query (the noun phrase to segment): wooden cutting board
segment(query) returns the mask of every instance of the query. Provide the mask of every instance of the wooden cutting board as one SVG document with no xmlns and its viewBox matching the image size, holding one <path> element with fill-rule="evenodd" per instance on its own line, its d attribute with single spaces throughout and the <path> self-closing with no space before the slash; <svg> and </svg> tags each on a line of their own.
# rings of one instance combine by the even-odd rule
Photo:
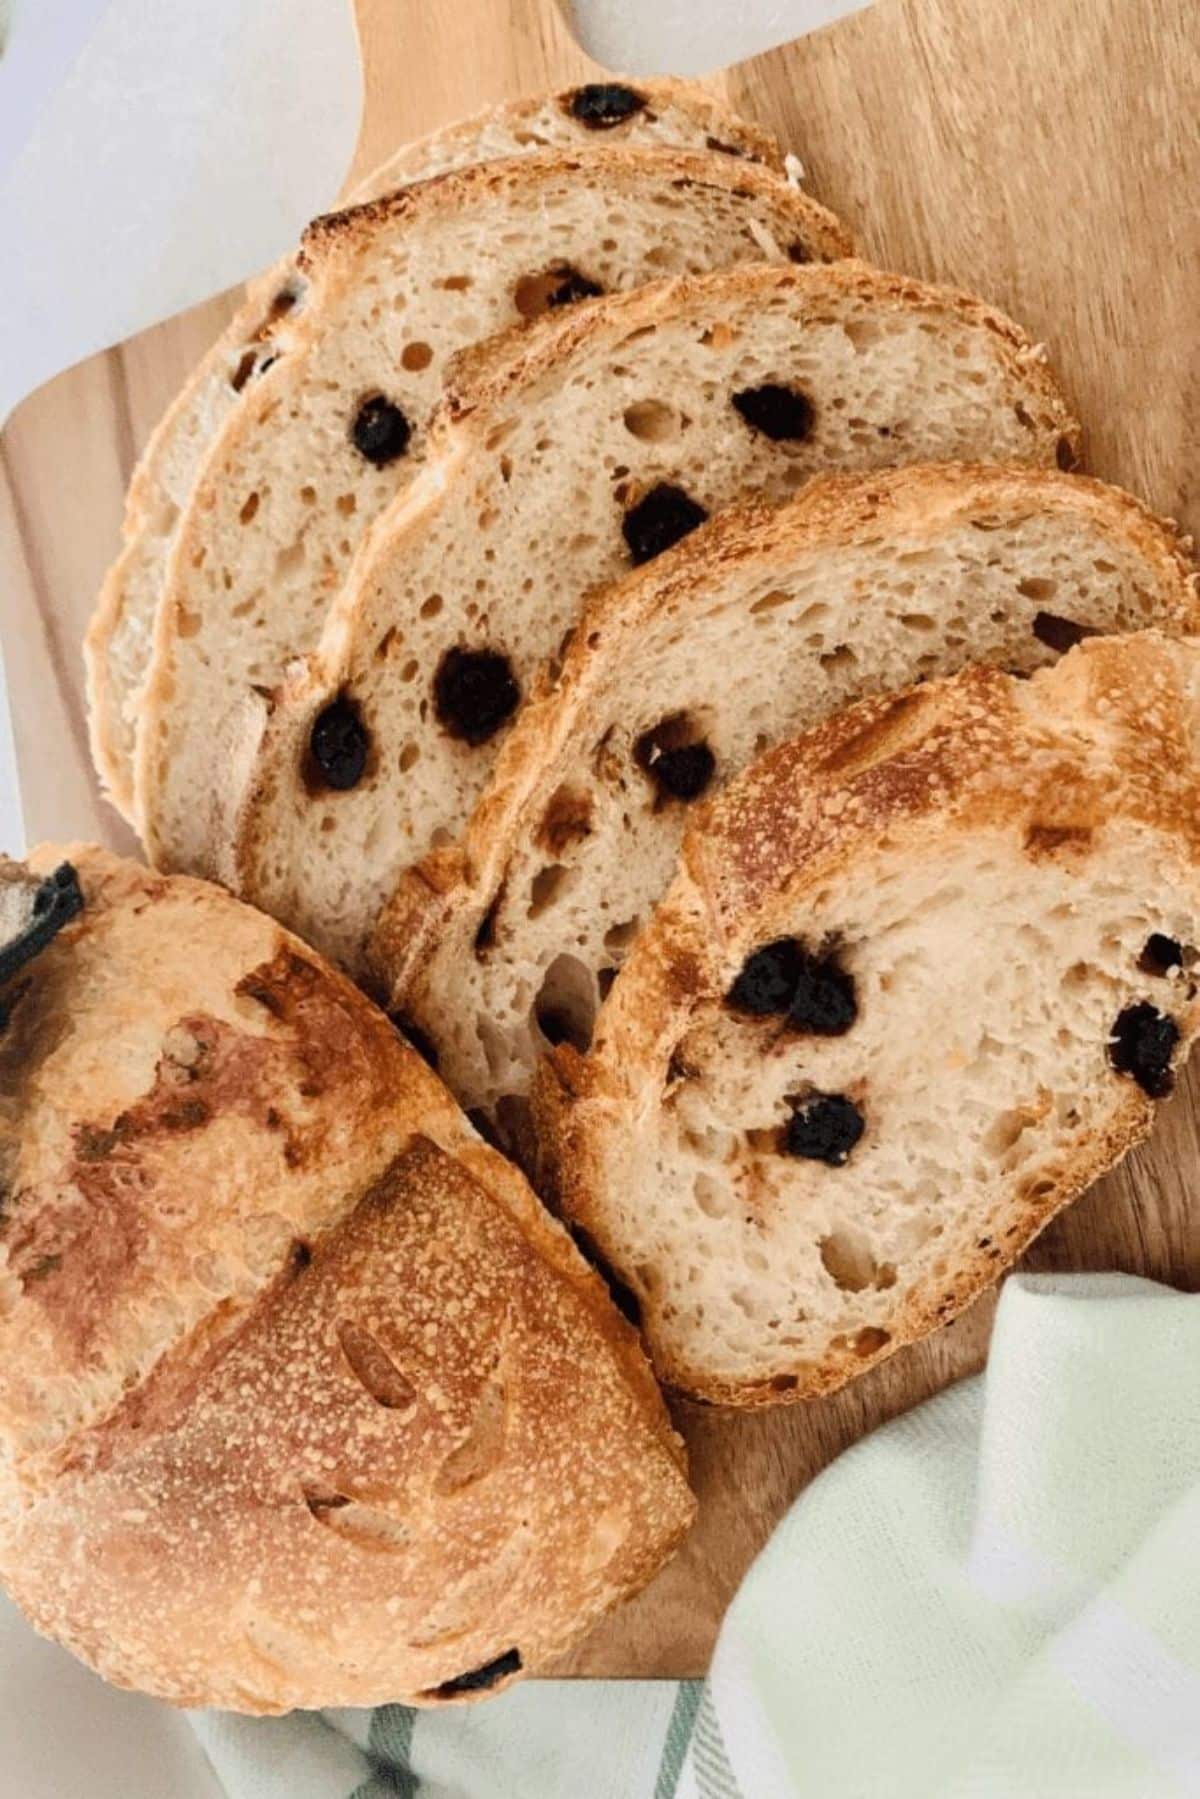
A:
<svg viewBox="0 0 1200 1799">
<path fill-rule="evenodd" d="M 719 75 L 711 84 L 802 156 L 812 190 L 844 216 L 876 262 L 975 287 L 1047 342 L 1088 429 L 1088 466 L 1200 530 L 1194 470 L 1200 465 L 1200 92 L 1190 0 L 881 0 L 868 12 Z M 30 838 L 86 836 L 132 850 L 130 835 L 97 795 L 87 755 L 79 642 L 103 570 L 116 550 L 122 495 L 135 455 L 173 390 L 233 309 L 227 295 L 87 361 L 43 388 L 18 410 L 0 441 L 0 621 Z M 930 1342 L 896 1357 L 838 1397 L 752 1418 L 681 1405 L 702 1512 L 687 1548 L 646 1593 L 597 1629 L 564 1670 L 590 1674 L 694 1674 L 703 1670 L 718 1622 L 743 1571 L 792 1497 L 833 1455 L 872 1427 L 982 1363 L 991 1317 L 989 1299 Z M 351 179 L 401 142 L 491 101 L 596 75 L 549 0 L 357 0 L 365 70 L 365 116 Z M 1200 1180 L 1196 1078 L 1166 1107 L 1157 1137 L 1046 1233 L 1028 1260 L 1036 1268 L 1121 1268 L 1200 1287 L 1200 1207 L 1188 1203 Z"/>
</svg>

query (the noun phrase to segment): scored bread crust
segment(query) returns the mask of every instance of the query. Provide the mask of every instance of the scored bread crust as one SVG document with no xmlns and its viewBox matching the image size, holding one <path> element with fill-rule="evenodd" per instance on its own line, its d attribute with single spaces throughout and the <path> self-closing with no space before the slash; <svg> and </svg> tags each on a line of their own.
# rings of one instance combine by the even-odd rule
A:
<svg viewBox="0 0 1200 1799">
<path fill-rule="evenodd" d="M 442 1086 L 379 1011 L 295 938 L 215 887 L 155 875 L 89 845 L 36 851 L 30 863 L 44 875 L 69 858 L 84 890 L 84 911 L 7 987 L 2 1142 L 8 1198 L 0 1224 L 0 1574 L 32 1621 L 114 1681 L 178 1702 L 252 1710 L 473 1696 L 439 1688 L 516 1650 L 526 1671 L 544 1666 L 606 1609 L 647 1580 L 685 1532 L 693 1511 L 681 1451 L 636 1338 L 569 1240 L 511 1166 L 477 1137 Z"/>
<path fill-rule="evenodd" d="M 210 443 L 236 404 L 245 379 L 233 385 L 244 357 L 251 351 L 266 359 L 277 318 L 273 305 L 284 292 L 293 306 L 305 283 L 293 255 L 248 283 L 243 304 L 168 408 L 147 443 L 129 482 L 120 554 L 106 576 L 85 642 L 92 757 L 111 801 L 132 824 L 134 819 L 132 704 L 145 673 L 150 649 L 152 618 L 177 517 Z M 346 205 L 372 200 L 393 189 L 477 162 L 565 144 L 606 145 L 656 143 L 724 150 L 782 174 L 785 160 L 771 135 L 690 84 L 664 78 L 635 84 L 649 104 L 622 123 L 599 132 L 585 128 L 565 109 L 574 89 L 490 107 L 403 147 L 367 175 L 347 196 Z"/>
<path fill-rule="evenodd" d="M 657 1274 L 619 1216 L 636 1143 L 653 1159 L 665 1118 L 697 1075 L 687 1052 L 727 1012 L 722 1003 L 747 956 L 766 942 L 820 928 L 822 906 L 861 879 L 932 866 L 962 846 L 965 864 L 1012 854 L 1014 871 L 1059 859 L 1065 900 L 1086 892 L 1092 859 L 1098 882 L 1144 876 L 1151 902 L 1177 913 L 1191 931 L 1200 925 L 1200 642 L 1146 635 L 1089 640 L 1025 683 L 984 667 L 902 693 L 867 699 L 763 757 L 704 808 L 685 842 L 679 874 L 613 985 L 588 1056 L 561 1045 L 538 1066 L 533 1099 L 547 1185 L 565 1214 L 589 1235 L 643 1304 L 643 1331 L 661 1379 L 707 1400 L 751 1407 L 820 1396 L 955 1316 L 1016 1259 L 1052 1217 L 1149 1133 L 1157 1105 L 1139 1086 L 1110 1067 L 1103 1029 L 1093 1047 L 1089 1093 L 1103 1096 L 1095 1117 L 1022 1164 L 974 1220 L 950 1267 L 925 1260 L 910 1287 L 894 1266 L 889 1291 L 851 1286 L 856 1319 L 803 1358 L 761 1338 L 762 1368 L 732 1373 L 695 1354 L 661 1309 Z M 1169 984 L 1136 965 L 1142 937 L 1122 967 L 1111 1009 L 1150 997 L 1178 1026 L 1177 1068 L 1200 1030 L 1194 973 Z M 910 1054 L 933 1071 L 944 1020 L 931 1005 Z M 824 1170 L 849 1208 L 856 1178 L 853 1153 L 845 1166 Z M 1144 929 L 1140 891 L 1132 894 L 1135 933 Z M 1029 978 L 1054 984 L 1061 976 L 1038 964 Z M 811 1191 L 793 1202 L 825 1217 Z M 863 1084 L 869 1131 L 872 1101 L 868 1071 Z M 827 1039 L 808 1039 L 810 1064 Z M 1001 937 L 996 954 L 1020 953 Z M 782 1160 L 773 1142 L 761 1155 Z"/>
<path fill-rule="evenodd" d="M 212 445 L 175 538 L 156 615 L 150 670 L 137 708 L 136 791 L 140 831 L 153 862 L 195 873 L 213 873 L 196 786 L 212 787 L 224 771 L 207 755 L 226 707 L 246 692 L 275 686 L 290 659 L 315 647 L 326 610 L 364 534 L 417 477 L 447 358 L 475 338 L 519 322 L 525 282 L 564 265 L 611 293 L 668 271 L 702 271 L 761 259 L 786 263 L 793 249 L 817 262 L 853 248 L 840 223 L 797 188 L 757 165 L 712 151 L 636 146 L 551 151 L 475 165 L 313 222 L 305 234 L 300 261 L 312 285 L 304 310 L 281 321 L 274 340 L 279 359 L 252 384 Z M 376 462 L 355 448 L 352 429 L 361 404 L 374 395 L 399 405 L 411 431 L 403 451 Z"/>
<path fill-rule="evenodd" d="M 1048 466 L 1077 459 L 1080 433 L 1042 351 L 1016 325 L 974 297 L 845 261 L 824 267 L 758 266 L 672 281 L 603 300 L 456 358 L 423 473 L 368 537 L 327 616 L 320 644 L 275 697 L 248 695 L 226 758 L 228 777 L 211 796 L 210 817 L 219 876 L 354 968 L 362 965 L 363 940 L 403 868 L 427 849 L 435 827 L 460 830 L 494 763 L 501 735 L 471 750 L 412 713 L 432 682 L 434 659 L 448 644 L 490 642 L 505 652 L 523 689 L 574 623 L 587 590 L 629 568 L 617 500 L 599 480 L 584 494 L 566 490 L 579 456 L 572 448 L 558 489 L 551 488 L 565 430 L 637 494 L 656 481 L 683 481 L 713 511 L 756 491 L 777 502 L 830 462 L 866 468 L 917 459 L 947 438 L 943 453 Z M 951 362 L 950 342 L 974 351 L 989 388 L 963 382 L 946 415 L 928 397 L 934 374 L 920 370 L 929 417 L 913 417 L 912 374 L 902 440 L 881 424 L 865 442 L 846 436 L 832 403 L 812 443 L 782 444 L 727 420 L 730 391 L 765 379 L 803 381 L 820 406 L 834 395 L 835 375 L 812 368 L 812 328 L 854 364 L 873 354 L 872 330 L 900 335 L 906 353 Z M 362 708 L 376 746 L 376 764 L 352 790 L 313 800 L 303 781 L 308 734 L 316 716 L 342 692 Z M 638 438 L 621 411 L 674 379 L 684 358 L 688 368 L 667 397 L 692 424 L 666 443 Z M 489 564 L 478 518 L 500 521 L 521 552 Z M 408 658 L 417 674 L 389 712 L 372 704 Z M 389 785 L 408 736 L 421 752 L 411 776 Z M 860 326 L 865 351 L 845 349 Z M 345 882 L 334 851 L 345 840 Z M 530 543 L 535 510 L 541 546 Z M 437 610 L 426 624 L 425 592 Z M 589 541 L 572 551 L 576 531 Z M 487 625 L 472 622 L 482 604 Z"/>
<path fill-rule="evenodd" d="M 819 701 L 822 715 L 868 693 L 983 659 L 1026 672 L 1055 658 L 1029 627 L 1039 606 L 1062 607 L 1089 629 L 1116 631 L 1154 625 L 1174 635 L 1200 631 L 1200 600 L 1189 541 L 1123 491 L 1083 477 L 1050 471 L 962 465 L 919 465 L 870 475 L 820 477 L 779 509 L 753 503 L 723 513 L 667 554 L 594 596 L 585 609 L 557 677 L 527 702 L 458 844 L 433 851 L 404 873 L 373 934 L 369 962 L 377 987 L 437 1048 L 440 1072 L 462 1103 L 496 1117 L 493 1086 L 508 1100 L 526 1098 L 535 1050 L 534 998 L 559 951 L 612 978 L 626 951 L 607 937 L 599 963 L 590 956 L 603 924 L 640 916 L 661 897 L 629 863 L 638 853 L 631 826 L 609 839 L 603 829 L 616 810 L 640 807 L 658 844 L 678 845 L 690 814 L 688 806 L 656 804 L 647 777 L 596 772 L 601 743 L 605 771 L 621 768 L 639 731 L 672 714 L 694 714 L 725 781 L 751 753 L 750 726 L 740 733 L 733 761 L 726 728 L 755 718 L 757 751 L 818 721 L 793 667 L 844 641 L 859 654 L 852 674 Z M 1016 578 L 1040 567 L 1038 548 L 1014 565 L 1008 592 L 979 573 L 965 599 L 962 639 L 951 649 L 924 614 L 922 550 L 946 542 L 956 530 L 979 531 L 994 563 L 1031 518 L 1050 540 L 1070 527 L 1082 537 L 1082 554 L 1105 558 L 1114 578 L 1102 596 L 1082 597 L 1083 568 L 1025 599 Z M 796 641 L 798 619 L 838 594 L 815 583 L 789 584 L 808 562 L 875 547 L 885 560 L 900 556 L 914 577 L 903 605 L 923 628 L 883 674 L 862 650 L 882 633 L 881 603 L 868 566 L 855 561 L 838 580 L 854 580 L 860 611 L 831 617 L 816 642 Z M 548 932 L 543 913 L 531 922 L 522 901 L 547 865 L 601 918 L 587 939 L 573 913 Z M 578 838 L 547 842 L 547 824 L 559 795 L 588 815 Z M 786 659 L 790 674 L 768 723 L 761 704 Z M 763 594 L 771 603 L 767 638 L 750 614 Z M 486 959 L 472 949 L 484 918 L 490 920 Z M 1012 614 L 999 630 L 990 607 L 1007 600 Z M 679 671 L 683 654 L 699 677 Z"/>
</svg>

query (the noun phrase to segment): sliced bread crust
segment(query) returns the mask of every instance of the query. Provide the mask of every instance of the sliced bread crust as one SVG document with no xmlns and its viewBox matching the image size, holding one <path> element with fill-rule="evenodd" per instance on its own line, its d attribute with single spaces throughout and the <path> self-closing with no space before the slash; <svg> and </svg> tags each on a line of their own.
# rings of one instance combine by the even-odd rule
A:
<svg viewBox="0 0 1200 1799">
<path fill-rule="evenodd" d="M 413 478 L 425 454 L 427 429 L 450 354 L 539 310 L 556 310 L 669 273 L 706 271 L 752 260 L 841 257 L 851 246 L 838 222 L 794 187 L 758 166 L 714 152 L 637 147 L 549 152 L 480 164 L 313 222 L 300 256 L 311 286 L 306 307 L 277 326 L 274 364 L 249 387 L 213 445 L 177 533 L 156 618 L 153 661 L 138 725 L 155 736 L 150 778 L 139 756 L 138 803 L 144 836 L 155 861 L 194 872 L 211 872 L 193 790 L 221 774 L 203 755 L 231 695 L 277 684 L 289 659 L 315 646 L 326 610 L 363 534 Z"/>
<path fill-rule="evenodd" d="M 173 780 L 177 807 L 190 803 L 198 832 L 207 815 L 222 878 L 353 968 L 362 968 L 365 937 L 404 867 L 463 826 L 486 781 L 513 711 L 575 623 L 587 589 L 613 580 L 670 536 L 642 541 L 640 519 L 664 497 L 691 523 L 752 493 L 778 503 L 819 472 L 953 457 L 1052 466 L 1077 455 L 1078 431 L 1044 356 L 1011 322 L 973 298 L 845 261 L 827 268 L 759 267 L 661 285 L 599 302 L 460 359 L 425 473 L 366 543 L 328 619 L 320 650 L 275 701 L 251 695 L 223 753 L 228 778 L 209 794 L 186 784 L 171 751 L 169 689 L 160 726 L 144 727 L 145 795 Z M 360 733 L 359 765 L 335 789 L 312 746 L 333 719 Z M 784 416 L 749 420 L 757 396 L 779 404 Z M 474 693 L 481 711 L 464 715 Z"/>
<path fill-rule="evenodd" d="M 1083 635 L 1156 626 L 1171 635 L 1200 631 L 1200 602 L 1189 543 L 1120 489 L 1058 471 L 939 465 L 819 479 L 784 506 L 734 508 L 592 600 L 581 619 L 556 684 L 525 706 L 459 844 L 432 852 L 403 877 L 375 932 L 369 959 L 377 985 L 437 1052 L 439 1073 L 468 1109 L 480 1109 L 523 1156 L 529 1153 L 523 1114 L 537 1057 L 563 1036 L 585 1049 L 597 1009 L 639 928 L 668 886 L 695 802 L 674 797 L 655 775 L 653 755 L 696 745 L 712 760 L 703 791 L 709 794 L 770 745 L 796 735 L 855 699 L 984 661 L 1027 675 Z"/>
<path fill-rule="evenodd" d="M 303 303 L 308 282 L 294 255 L 248 284 L 245 302 L 161 419 L 134 470 L 127 497 L 122 550 L 106 577 L 85 643 L 92 755 L 109 797 L 128 820 L 133 823 L 134 703 L 146 673 L 151 648 L 152 624 L 176 527 L 208 448 L 245 387 L 271 353 L 276 322 Z M 602 125 L 584 123 L 571 108 L 582 109 L 588 90 L 577 88 L 489 108 L 402 148 L 375 169 L 347 198 L 348 205 L 371 201 L 399 187 L 479 162 L 573 145 L 662 144 L 727 152 L 783 174 L 784 160 L 771 134 L 732 113 L 696 86 L 672 80 L 639 81 L 630 91 L 643 103 Z"/>
<path fill-rule="evenodd" d="M 1200 643 L 1148 635 L 1092 639 L 1025 683 L 988 668 L 859 704 L 761 759 L 708 805 L 685 841 L 680 873 L 612 988 L 586 1058 L 561 1045 L 540 1067 L 533 1100 L 554 1194 L 641 1301 L 645 1335 L 661 1378 L 708 1399 L 755 1406 L 824 1394 L 956 1314 L 1006 1267 L 1057 1212 L 1143 1137 L 1200 1027 L 1195 949 L 1200 933 Z"/>
<path fill-rule="evenodd" d="M 111 1679 L 178 1703 L 270 1712 L 308 1705 L 466 1701 L 547 1663 L 670 1553 L 692 1516 L 681 1451 L 638 1343 L 589 1268 L 512 1167 L 477 1137 L 448 1094 L 379 1011 L 295 938 L 216 887 L 153 874 L 89 845 L 34 852 L 35 872 L 74 868 L 83 906 L 4 989 L 2 1150 L 11 1186 L 0 1224 L 7 1302 L 0 1316 L 0 1574 L 32 1621 Z"/>
</svg>

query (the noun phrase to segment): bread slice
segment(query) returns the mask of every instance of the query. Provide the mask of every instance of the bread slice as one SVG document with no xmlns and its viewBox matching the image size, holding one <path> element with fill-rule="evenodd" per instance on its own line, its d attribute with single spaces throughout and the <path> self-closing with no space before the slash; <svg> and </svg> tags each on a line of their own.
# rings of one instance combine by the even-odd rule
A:
<svg viewBox="0 0 1200 1799">
<path fill-rule="evenodd" d="M 247 384 L 272 353 L 276 322 L 305 302 L 308 280 L 298 259 L 292 255 L 248 285 L 245 303 L 170 406 L 145 448 L 129 486 L 121 552 L 106 579 L 85 644 L 93 757 L 112 803 L 133 823 L 134 704 L 149 661 L 153 620 L 176 527 L 208 448 Z M 402 148 L 371 173 L 348 197 L 347 205 L 373 201 L 397 188 L 478 162 L 574 145 L 663 144 L 726 152 L 783 173 L 783 156 L 769 133 L 730 112 L 701 89 L 675 80 L 594 84 L 490 108 Z"/>
<path fill-rule="evenodd" d="M 575 622 L 586 590 L 615 578 L 709 514 L 752 492 L 778 503 L 820 471 L 953 457 L 1047 465 L 1076 456 L 1077 430 L 1045 358 L 1014 325 L 976 299 L 848 262 L 828 268 L 755 267 L 622 295 L 462 360 L 427 476 L 373 536 L 331 615 L 319 653 L 276 703 L 253 697 L 224 757 L 225 783 L 216 783 L 180 741 L 184 720 L 168 689 L 144 725 L 145 781 L 151 850 L 160 857 L 184 814 L 232 846 L 221 876 L 353 968 L 362 966 L 364 938 L 404 866 L 463 826 L 489 775 L 510 713 Z M 337 768 L 327 753 L 340 732 L 358 751 Z M 232 826 L 220 814 L 226 797 L 238 804 Z"/>
<path fill-rule="evenodd" d="M 171 551 L 155 632 L 153 683 L 169 691 L 177 738 L 201 749 L 231 692 L 279 681 L 288 658 L 313 647 L 327 608 L 362 534 L 418 470 L 448 355 L 531 315 L 677 271 L 701 271 L 756 259 L 840 256 L 851 244 L 834 218 L 796 188 L 765 170 L 715 152 L 641 148 L 544 153 L 481 164 L 317 222 L 308 229 L 302 258 L 310 285 L 305 307 L 276 326 L 274 365 L 262 372 L 222 428 L 197 479 Z M 167 818 L 158 810 L 150 827 L 159 859 L 189 870 L 203 870 L 194 817 Z"/>
<path fill-rule="evenodd" d="M 1084 635 L 1157 626 L 1172 635 L 1200 631 L 1196 575 L 1176 532 L 1118 489 L 1055 471 L 939 465 L 818 480 L 777 511 L 754 505 L 724 514 L 603 594 L 584 612 L 555 689 L 525 707 L 459 845 L 434 852 L 404 878 L 376 933 L 372 961 L 391 1000 L 437 1051 L 439 1072 L 467 1108 L 479 1108 L 523 1151 L 522 1117 L 537 1056 L 562 1037 L 586 1049 L 596 1011 L 638 928 L 670 883 L 694 800 L 674 796 L 670 782 L 698 768 L 697 791 L 710 792 L 770 745 L 793 736 L 857 698 L 985 661 L 1027 675 Z"/>
<path fill-rule="evenodd" d="M 614 1602 L 646 1581 L 684 1532 L 693 1512 L 680 1449 L 637 1341 L 573 1246 L 511 1166 L 476 1136 L 445 1090 L 379 1011 L 296 940 L 216 887 L 155 875 L 95 848 L 36 852 L 37 873 L 74 869 L 83 905 L 0 992 L 4 1008 L 2 1146 L 6 1200 L 0 1223 L 0 1576 L 32 1621 L 111 1679 L 180 1703 L 246 1710 L 468 1699 L 547 1663 Z"/>
<path fill-rule="evenodd" d="M 823 1394 L 956 1314 L 1018 1256 L 1052 1216 L 1145 1136 L 1198 1030 L 1197 963 L 1200 924 L 1200 642 L 1150 634 L 1089 640 L 1026 682 L 987 668 L 859 704 L 763 757 L 708 805 L 686 838 L 679 875 L 612 986 L 587 1058 L 562 1045 L 540 1066 L 533 1101 L 558 1199 L 637 1296 L 651 1353 L 662 1378 L 706 1398 L 753 1406 Z"/>
</svg>

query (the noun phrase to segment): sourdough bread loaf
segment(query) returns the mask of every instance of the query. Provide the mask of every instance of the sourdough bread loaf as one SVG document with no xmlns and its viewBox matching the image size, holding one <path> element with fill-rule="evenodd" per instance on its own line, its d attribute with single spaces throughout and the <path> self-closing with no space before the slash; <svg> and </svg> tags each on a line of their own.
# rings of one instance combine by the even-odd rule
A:
<svg viewBox="0 0 1200 1799">
<path fill-rule="evenodd" d="M 276 327 L 273 362 L 246 391 L 207 456 L 175 538 L 159 608 L 145 705 L 179 767 L 138 786 L 143 833 L 157 862 L 193 872 L 211 872 L 200 818 L 191 804 L 178 804 L 232 695 L 277 684 L 289 659 L 313 647 L 330 602 L 364 532 L 413 477 L 424 456 L 427 428 L 450 353 L 543 310 L 560 311 L 599 293 L 628 288 L 665 273 L 707 270 L 753 259 L 839 256 L 850 246 L 837 221 L 794 187 L 767 171 L 716 152 L 641 148 L 552 152 L 478 165 L 316 222 L 307 232 L 301 259 L 310 283 L 305 308 Z M 210 762 L 204 777 L 210 785 L 223 772 Z"/>
<path fill-rule="evenodd" d="M 617 296 L 461 359 L 425 473 L 367 542 L 329 620 L 319 651 L 276 700 L 251 695 L 219 748 L 226 780 L 215 784 L 180 740 L 188 712 L 167 684 L 143 722 L 144 792 L 153 854 L 162 856 L 182 817 L 216 841 L 221 877 L 354 969 L 362 968 L 364 939 L 404 867 L 463 827 L 519 703 L 575 624 L 585 593 L 659 554 L 710 515 L 750 493 L 778 503 L 819 472 L 955 457 L 1048 466 L 1075 457 L 1078 432 L 1043 354 L 1012 323 L 973 298 L 845 261 L 830 267 L 741 269 Z"/>
<path fill-rule="evenodd" d="M 0 1233 L 0 1576 L 32 1621 L 112 1680 L 178 1703 L 248 1710 L 468 1699 L 546 1664 L 610 1605 L 648 1579 L 685 1530 L 692 1512 L 679 1446 L 636 1340 L 591 1272 L 512 1167 L 478 1138 L 443 1088 L 382 1014 L 292 936 L 215 887 L 152 874 L 91 847 L 35 853 L 32 867 L 83 902 L 1 987 L 0 1132 L 6 1197 Z"/>
<path fill-rule="evenodd" d="M 534 1103 L 559 1201 L 636 1295 L 653 1359 L 662 1378 L 706 1398 L 753 1406 L 825 1393 L 955 1314 L 1014 1260 L 1049 1219 L 1147 1133 L 1200 1026 L 1196 965 L 1200 909 L 1200 643 L 1147 635 L 1089 640 L 1025 682 L 988 668 L 858 704 L 763 758 L 719 793 L 686 837 L 679 874 L 615 981 L 586 1058 L 563 1044 L 539 1067 Z"/>
<path fill-rule="evenodd" d="M 275 324 L 307 301 L 308 281 L 296 257 L 290 257 L 249 285 L 244 304 L 167 411 L 146 446 L 129 486 L 121 552 L 106 579 L 86 642 L 90 726 L 94 760 L 109 797 L 130 822 L 134 821 L 132 784 L 135 706 L 150 654 L 153 621 L 176 528 L 207 450 L 246 386 L 274 353 Z M 648 82 L 592 84 L 490 108 L 402 148 L 371 173 L 347 198 L 350 205 L 374 200 L 402 186 L 476 163 L 561 147 L 656 143 L 725 152 L 783 173 L 783 158 L 771 135 L 729 111 L 697 87 L 668 79 Z"/>
<path fill-rule="evenodd" d="M 680 841 L 698 802 L 764 750 L 861 697 L 986 661 L 1027 675 L 1084 636 L 1156 626 L 1173 635 L 1200 630 L 1195 570 L 1176 532 L 1118 489 L 1056 471 L 939 465 L 817 480 L 784 507 L 732 509 L 600 595 L 586 608 L 554 689 L 525 706 L 459 844 L 433 852 L 404 877 L 376 932 L 371 962 L 389 999 L 437 1051 L 439 1073 L 468 1109 L 481 1108 L 509 1143 L 527 1152 L 524 1111 L 537 1056 L 563 1038 L 585 1050 L 601 998 L 675 871 Z"/>
</svg>

